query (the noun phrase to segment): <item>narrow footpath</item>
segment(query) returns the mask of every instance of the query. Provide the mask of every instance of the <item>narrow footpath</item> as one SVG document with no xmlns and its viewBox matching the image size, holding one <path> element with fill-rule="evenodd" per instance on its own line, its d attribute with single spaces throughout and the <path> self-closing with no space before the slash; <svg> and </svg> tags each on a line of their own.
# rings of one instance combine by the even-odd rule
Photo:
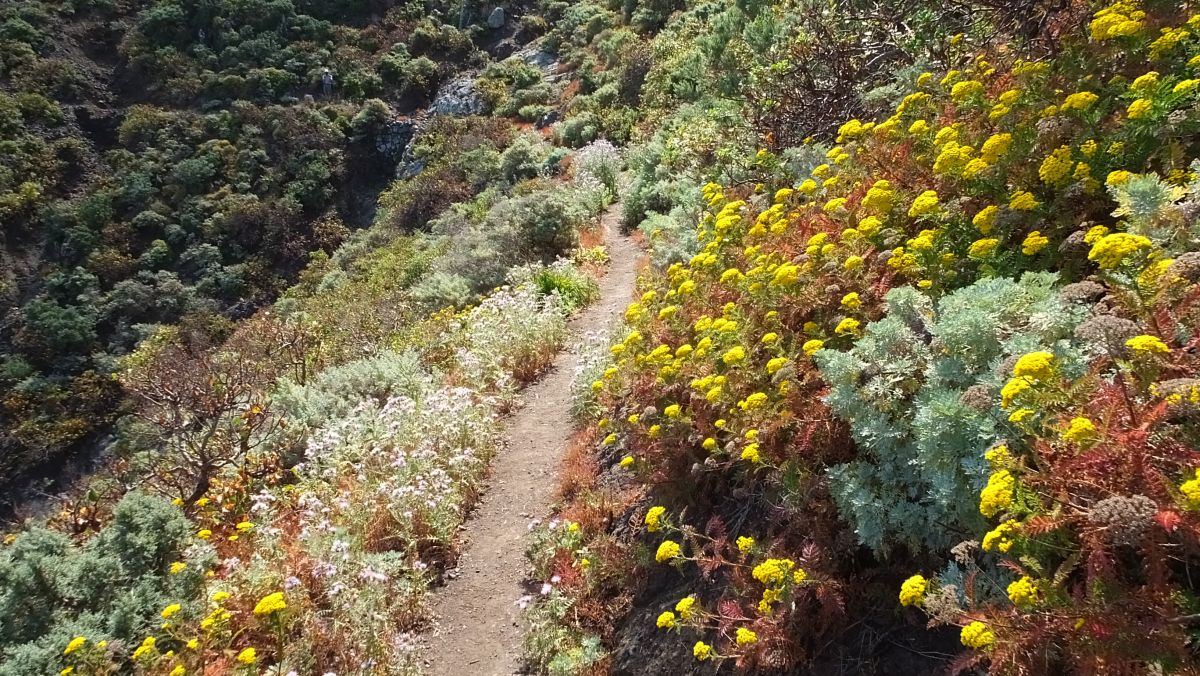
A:
<svg viewBox="0 0 1200 676">
<path fill-rule="evenodd" d="M 457 575 L 434 594 L 435 631 L 424 642 L 424 672 L 433 676 L 508 676 L 519 673 L 523 632 L 519 600 L 525 593 L 527 566 L 524 556 L 530 520 L 547 517 L 558 483 L 558 472 L 573 426 L 570 414 L 570 384 L 578 362 L 577 348 L 586 334 L 603 330 L 619 317 L 633 294 L 639 248 L 620 232 L 620 205 L 612 205 L 601 218 L 605 244 L 611 260 L 607 274 L 600 280 L 601 298 L 570 321 L 566 346 L 543 376 L 523 392 L 524 405 L 506 422 L 506 445 L 493 460 L 488 487 L 479 505 L 466 523 L 464 551 L 458 562 Z"/>
</svg>

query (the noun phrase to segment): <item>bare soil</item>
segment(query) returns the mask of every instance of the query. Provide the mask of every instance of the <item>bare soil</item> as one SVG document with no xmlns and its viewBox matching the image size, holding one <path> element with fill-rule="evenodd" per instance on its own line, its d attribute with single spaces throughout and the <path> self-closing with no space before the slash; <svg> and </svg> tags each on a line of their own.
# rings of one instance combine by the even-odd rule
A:
<svg viewBox="0 0 1200 676">
<path fill-rule="evenodd" d="M 434 593 L 435 629 L 424 639 L 425 672 L 434 676 L 510 676 L 521 672 L 521 648 L 524 631 L 519 601 L 527 592 L 528 567 L 524 558 L 530 521 L 548 515 L 558 486 L 558 473 L 573 427 L 570 412 L 570 385 L 579 359 L 577 348 L 583 335 L 603 330 L 618 318 L 633 293 L 641 250 L 628 238 L 620 234 L 619 209 L 614 204 L 601 219 L 605 243 L 611 260 L 608 272 L 600 281 L 601 298 L 571 320 L 567 348 L 559 354 L 543 377 L 523 392 L 523 405 L 506 423 L 507 446 L 494 458 L 487 490 L 472 517 L 466 522 L 464 549 L 445 587 Z"/>
</svg>

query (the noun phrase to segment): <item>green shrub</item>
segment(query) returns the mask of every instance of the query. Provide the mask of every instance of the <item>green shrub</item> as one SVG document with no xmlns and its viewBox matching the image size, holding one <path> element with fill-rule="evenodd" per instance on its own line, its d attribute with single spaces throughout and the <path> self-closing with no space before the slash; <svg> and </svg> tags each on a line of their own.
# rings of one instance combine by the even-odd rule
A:
<svg viewBox="0 0 1200 676">
<path fill-rule="evenodd" d="M 530 283 L 542 296 L 557 296 L 561 305 L 566 312 L 571 313 L 587 304 L 596 300 L 599 296 L 599 286 L 595 280 L 566 261 L 559 261 L 549 266 L 537 265 L 527 268 L 515 270 L 510 275 L 510 281 L 514 284 Z"/>
<path fill-rule="evenodd" d="M 1070 341 L 1084 310 L 1061 301 L 1053 290 L 1056 277 L 1052 273 L 1026 273 L 1019 282 L 1003 278 L 983 280 L 947 295 L 936 303 L 911 286 L 893 289 L 887 296 L 888 317 L 868 325 L 865 336 L 848 351 L 820 350 L 815 360 L 832 388 L 827 400 L 834 413 L 848 421 L 861 454 L 858 460 L 829 469 L 830 487 L 843 517 L 852 524 L 861 542 L 881 552 L 899 544 L 936 550 L 948 548 L 962 539 L 962 533 L 987 530 L 978 508 L 978 497 L 990 471 L 983 452 L 1015 431 L 990 413 L 1008 373 L 1002 368 L 1006 359 L 1039 350 L 1053 350 L 1066 377 L 1081 375 L 1086 361 Z"/>
<path fill-rule="evenodd" d="M 134 644 L 161 623 L 160 611 L 171 603 L 189 604 L 202 592 L 203 574 L 211 549 L 196 546 L 192 526 L 179 509 L 162 500 L 138 493 L 130 493 L 115 507 L 111 523 L 80 546 L 64 535 L 42 528 L 27 529 L 0 552 L 0 673 L 4 676 L 42 676 L 60 671 L 64 665 L 62 651 L 71 639 L 81 634 L 91 641 L 106 640 Z M 183 561 L 189 564 L 183 572 L 171 575 L 171 563 Z M 191 560 L 184 558 L 190 546 Z"/>
<path fill-rule="evenodd" d="M 591 112 L 584 112 L 570 117 L 565 120 L 554 125 L 553 130 L 556 142 L 567 147 L 578 148 L 599 138 L 601 127 L 600 117 Z"/>
<path fill-rule="evenodd" d="M 417 397 L 431 377 L 422 366 L 416 354 L 408 351 L 398 352 L 387 350 L 379 354 L 322 371 L 315 380 L 302 386 L 289 381 L 281 382 L 274 398 L 279 403 L 290 419 L 300 421 L 307 427 L 316 428 L 347 415 L 353 407 L 365 400 L 372 400 L 383 406 L 393 396 Z"/>
</svg>

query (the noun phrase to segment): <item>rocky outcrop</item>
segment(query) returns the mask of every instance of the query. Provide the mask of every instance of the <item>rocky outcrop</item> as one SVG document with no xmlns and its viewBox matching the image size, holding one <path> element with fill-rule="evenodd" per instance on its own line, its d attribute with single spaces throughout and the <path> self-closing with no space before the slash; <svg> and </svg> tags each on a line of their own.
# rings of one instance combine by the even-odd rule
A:
<svg viewBox="0 0 1200 676">
<path fill-rule="evenodd" d="M 478 73 L 466 73 L 449 80 L 440 87 L 429 109 L 430 114 L 441 115 L 481 115 L 485 109 L 485 104 L 475 85 Z"/>
</svg>

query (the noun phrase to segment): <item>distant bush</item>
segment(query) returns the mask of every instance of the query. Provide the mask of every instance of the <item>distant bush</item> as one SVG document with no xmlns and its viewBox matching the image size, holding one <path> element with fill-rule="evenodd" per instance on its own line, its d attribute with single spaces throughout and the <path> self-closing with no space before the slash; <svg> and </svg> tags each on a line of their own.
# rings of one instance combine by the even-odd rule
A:
<svg viewBox="0 0 1200 676">
<path fill-rule="evenodd" d="M 650 213 L 637 228 L 645 235 L 650 247 L 651 259 L 655 266 L 664 269 L 673 263 L 686 262 L 701 249 L 694 235 L 694 226 L 689 216 L 676 209 L 669 215 Z"/>
<path fill-rule="evenodd" d="M 581 200 L 579 190 L 559 186 L 499 201 L 480 217 L 459 211 L 451 211 L 431 223 L 432 233 L 446 240 L 449 248 L 445 256 L 435 264 L 435 274 L 414 288 L 415 295 L 437 305 L 461 304 L 464 289 L 476 294 L 492 289 L 505 281 L 509 268 L 534 262 L 549 263 L 573 248 L 578 240 L 577 230 L 591 213 L 588 200 Z"/>
<path fill-rule="evenodd" d="M 586 146 L 575 153 L 573 164 L 577 180 L 584 179 L 591 179 L 602 185 L 606 191 L 610 199 L 615 199 L 619 192 L 619 179 L 623 164 L 620 152 L 609 142 L 600 140 Z"/>
<path fill-rule="evenodd" d="M 382 405 L 392 396 L 417 397 L 431 376 L 427 373 L 414 353 L 384 351 L 379 354 L 322 371 L 313 382 L 301 385 L 289 380 L 281 382 L 274 396 L 289 417 L 311 428 L 321 427 L 348 414 L 353 407 L 364 401 L 373 401 Z"/>
<path fill-rule="evenodd" d="M 557 143 L 574 148 L 578 148 L 598 139 L 601 131 L 600 119 L 594 113 L 586 112 L 570 117 L 563 121 L 555 124 L 553 128 L 554 136 Z"/>
<path fill-rule="evenodd" d="M 494 115 L 504 117 L 515 116 L 527 108 L 530 114 L 537 107 L 545 108 L 554 98 L 554 91 L 538 67 L 528 63 L 518 57 L 510 57 L 503 61 L 489 65 L 475 83 L 487 104 L 488 110 Z"/>
<path fill-rule="evenodd" d="M 528 284 L 544 296 L 555 296 L 560 306 L 568 313 L 572 313 L 597 299 L 599 295 L 599 286 L 595 280 L 565 260 L 561 260 L 549 265 L 535 265 L 516 269 L 508 275 L 510 282 L 515 285 Z"/>
</svg>

